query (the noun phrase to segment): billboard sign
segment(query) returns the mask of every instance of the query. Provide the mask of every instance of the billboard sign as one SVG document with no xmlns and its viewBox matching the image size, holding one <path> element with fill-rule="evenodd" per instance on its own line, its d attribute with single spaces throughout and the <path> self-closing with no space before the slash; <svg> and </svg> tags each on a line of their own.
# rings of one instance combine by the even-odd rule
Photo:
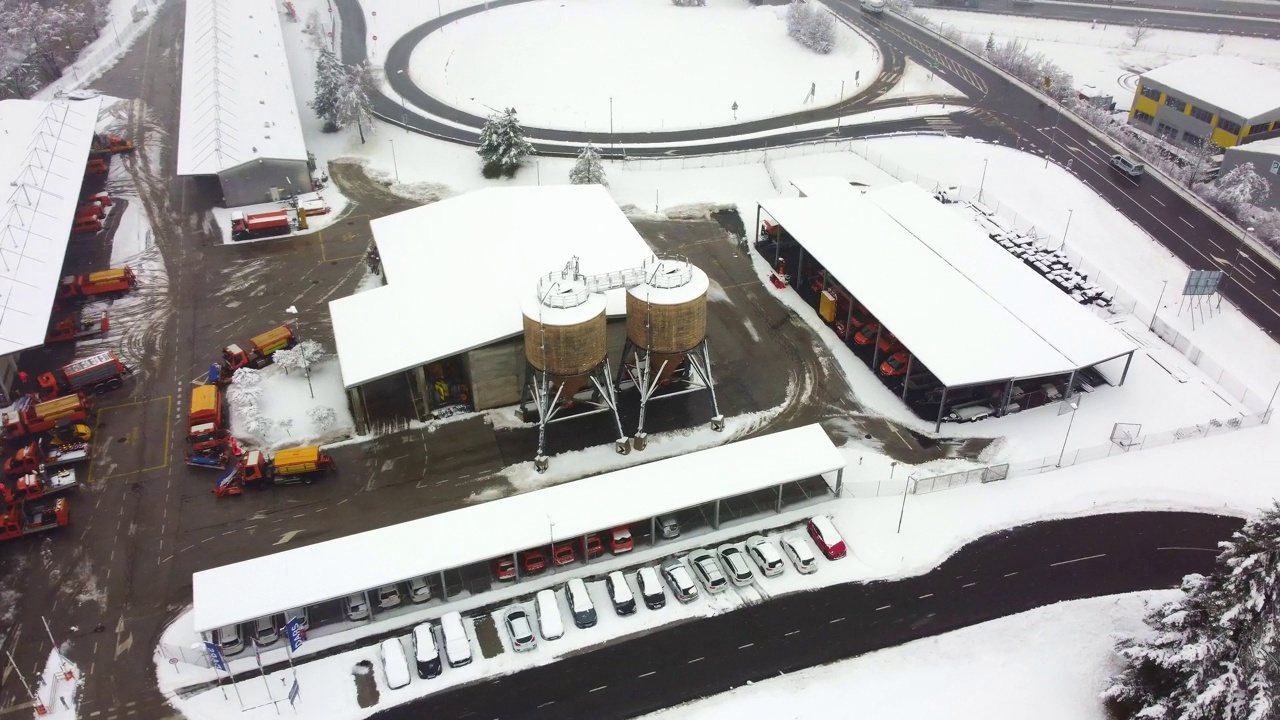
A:
<svg viewBox="0 0 1280 720">
<path fill-rule="evenodd" d="M 204 644 L 212 664 L 215 668 L 224 672 L 229 672 L 224 658 L 217 644 L 206 641 Z"/>
<path fill-rule="evenodd" d="M 293 705 L 300 696 L 300 688 L 297 679 L 295 678 L 288 695 L 289 702 Z"/>
<path fill-rule="evenodd" d="M 1212 295 L 1218 292 L 1225 272 L 1218 270 L 1192 270 L 1184 287 L 1183 295 L 1195 295 L 1199 296 Z"/>
<path fill-rule="evenodd" d="M 296 652 L 300 647 L 303 641 L 303 633 L 301 619 L 297 617 L 293 617 L 288 620 L 285 629 L 291 651 Z"/>
</svg>

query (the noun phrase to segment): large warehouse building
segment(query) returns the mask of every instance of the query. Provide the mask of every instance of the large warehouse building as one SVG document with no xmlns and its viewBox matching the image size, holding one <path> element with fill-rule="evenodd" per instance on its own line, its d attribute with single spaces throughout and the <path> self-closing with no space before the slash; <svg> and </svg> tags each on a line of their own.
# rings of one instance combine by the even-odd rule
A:
<svg viewBox="0 0 1280 720">
<path fill-rule="evenodd" d="M 1213 55 L 1186 58 L 1144 73 L 1140 77 L 1128 123 L 1134 127 L 1184 147 L 1197 147 L 1209 141 L 1225 149 L 1242 143 L 1280 136 L 1280 71 L 1231 56 Z"/>
<path fill-rule="evenodd" d="M 216 176 L 228 207 L 262 203 L 311 191 L 310 169 L 276 4 L 270 0 L 187 0 L 177 167 L 179 176 Z"/>
<path fill-rule="evenodd" d="M 1123 383 L 1136 345 L 996 244 L 971 220 L 949 209 L 916 185 L 904 183 L 869 190 L 825 179 L 795 182 L 803 197 L 761 201 L 758 208 L 768 218 L 759 248 L 848 345 L 916 413 L 939 428 L 944 419 L 976 419 L 966 411 L 981 408 L 984 414 L 999 415 L 1044 404 L 1098 382 Z M 1115 359 L 1120 364 L 1111 380 L 1094 368 Z"/>
</svg>

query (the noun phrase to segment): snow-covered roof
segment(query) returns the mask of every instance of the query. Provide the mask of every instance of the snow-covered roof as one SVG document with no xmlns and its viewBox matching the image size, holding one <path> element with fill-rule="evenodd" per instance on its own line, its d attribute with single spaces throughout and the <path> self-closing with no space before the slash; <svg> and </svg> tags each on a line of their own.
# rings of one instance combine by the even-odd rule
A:
<svg viewBox="0 0 1280 720">
<path fill-rule="evenodd" d="M 44 344 L 85 171 L 85 167 L 102 99 L 97 97 L 80 101 L 58 102 L 23 100 L 0 100 L 0 135 L 5 149 L 0 154 L 0 356 Z"/>
<path fill-rule="evenodd" d="M 856 185 L 870 187 L 896 183 L 897 181 L 890 177 L 877 177 L 872 173 L 855 173 L 856 177 L 852 180 L 837 176 L 831 176 L 791 179 L 790 184 L 796 188 L 801 197 L 821 197 L 844 193 Z"/>
<path fill-rule="evenodd" d="M 1225 153 L 1229 155 L 1239 151 L 1253 152 L 1271 155 L 1280 155 L 1280 137 L 1277 137 L 1264 140 L 1249 142 L 1226 149 Z M 1265 173 L 1269 168 L 1257 168 L 1258 172 Z"/>
<path fill-rule="evenodd" d="M 641 465 L 416 520 L 194 573 L 192 577 L 195 631 L 200 632 L 338 598 L 380 586 L 488 560 L 520 551 L 647 519 L 657 515 L 842 469 L 846 462 L 820 425 L 814 424 Z"/>
<path fill-rule="evenodd" d="M 1128 353 L 1135 349 L 1134 343 L 994 242 L 972 219 L 951 211 L 916 184 L 902 183 L 896 186 L 869 191 L 866 196 L 948 263 L 1079 368 L 1084 368 Z"/>
<path fill-rule="evenodd" d="M 1280 71 L 1230 55 L 1207 55 L 1187 58 L 1165 65 L 1142 74 L 1142 79 L 1156 82 L 1171 90 L 1173 94 L 1187 101 L 1198 100 L 1247 120 L 1280 108 Z"/>
<path fill-rule="evenodd" d="M 912 234 L 864 194 L 852 189 L 839 196 L 763 200 L 760 205 L 879 320 L 921 362 L 947 387 L 1068 373 L 1077 366 Z"/>
<path fill-rule="evenodd" d="M 258 159 L 307 160 L 307 153 L 284 46 L 277 6 L 272 0 L 187 0 L 177 166 L 177 175 L 213 175 Z"/>
<path fill-rule="evenodd" d="M 538 277 L 560 269 L 572 258 L 578 256 L 582 275 L 591 275 L 638 267 L 652 252 L 604 187 L 595 185 L 488 188 L 374 220 L 371 225 L 388 285 L 329 303 L 344 384 L 348 388 L 521 334 L 523 301 L 536 292 Z M 609 316 L 625 315 L 625 292 L 619 289 L 606 292 Z"/>
</svg>

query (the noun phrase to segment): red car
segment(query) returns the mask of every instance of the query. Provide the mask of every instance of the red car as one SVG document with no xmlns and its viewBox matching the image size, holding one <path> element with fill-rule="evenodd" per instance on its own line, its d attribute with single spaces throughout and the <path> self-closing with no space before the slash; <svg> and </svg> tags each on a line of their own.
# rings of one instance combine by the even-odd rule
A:
<svg viewBox="0 0 1280 720">
<path fill-rule="evenodd" d="M 853 339 L 857 345 L 870 345 L 874 343 L 880 326 L 875 320 L 867 323 L 854 334 Z"/>
<path fill-rule="evenodd" d="M 631 532 L 627 526 L 621 526 L 610 530 L 610 549 L 613 554 L 622 554 L 631 551 L 634 546 L 634 541 Z"/>
<path fill-rule="evenodd" d="M 847 551 L 845 543 L 829 517 L 825 516 L 817 516 L 810 519 L 807 525 L 808 532 L 818 547 L 829 560 L 835 560 L 844 557 Z"/>
<path fill-rule="evenodd" d="M 890 353 L 896 351 L 898 348 L 899 344 L 895 336 L 891 333 L 882 333 L 879 343 L 880 352 L 885 353 Z"/>
<path fill-rule="evenodd" d="M 563 566 L 571 563 L 575 560 L 574 545 L 574 541 L 565 541 L 554 545 L 552 549 L 552 561 L 555 566 Z"/>
<path fill-rule="evenodd" d="M 539 549 L 532 549 L 520 553 L 520 561 L 523 574 L 527 576 L 540 573 L 546 569 L 546 560 L 543 552 Z"/>
<path fill-rule="evenodd" d="M 592 534 L 587 536 L 586 545 L 586 555 L 588 560 L 602 555 L 604 551 L 602 543 L 598 534 Z"/>
<path fill-rule="evenodd" d="M 494 560 L 494 573 L 499 581 L 507 581 L 514 580 L 516 576 L 516 568 L 513 559 L 509 557 L 505 557 Z"/>
<path fill-rule="evenodd" d="M 908 352 L 904 350 L 890 355 L 880 366 L 880 373 L 887 377 L 893 377 L 905 374 L 907 372 L 910 356 Z"/>
</svg>

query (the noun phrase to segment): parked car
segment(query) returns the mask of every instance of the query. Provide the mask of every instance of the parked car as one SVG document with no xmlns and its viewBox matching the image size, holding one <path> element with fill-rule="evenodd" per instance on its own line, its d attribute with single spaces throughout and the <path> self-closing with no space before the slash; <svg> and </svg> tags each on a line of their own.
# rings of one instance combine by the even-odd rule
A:
<svg viewBox="0 0 1280 720">
<path fill-rule="evenodd" d="M 889 353 L 896 352 L 900 345 L 893 333 L 889 332 L 882 332 L 878 345 L 878 347 L 881 353 Z"/>
<path fill-rule="evenodd" d="M 620 571 L 615 571 L 608 574 L 605 581 L 608 592 L 616 613 L 621 617 L 636 613 L 636 605 L 633 593 L 625 578 L 624 574 Z"/>
<path fill-rule="evenodd" d="M 560 606 L 556 597 L 554 590 L 547 589 L 537 592 L 535 602 L 535 610 L 541 634 L 544 640 L 551 641 L 558 639 L 563 636 L 564 630 Z"/>
<path fill-rule="evenodd" d="M 1113 154 L 1110 160 L 1111 165 L 1120 172 L 1134 179 L 1140 178 L 1145 172 L 1145 166 L 1123 155 L 1117 154 Z"/>
<path fill-rule="evenodd" d="M 395 585 L 389 585 L 378 588 L 377 593 L 378 607 L 381 609 L 388 609 L 396 607 L 400 605 L 402 600 L 399 590 Z"/>
<path fill-rule="evenodd" d="M 681 603 L 688 603 L 698 598 L 699 592 L 687 568 L 679 558 L 670 558 L 661 565 L 661 572 L 672 592 Z"/>
<path fill-rule="evenodd" d="M 597 534 L 589 534 L 586 539 L 586 556 L 588 560 L 595 558 L 603 554 L 604 550 L 600 536 Z"/>
<path fill-rule="evenodd" d="M 656 610 L 665 606 L 665 593 L 657 573 L 653 567 L 646 566 L 637 571 L 635 575 L 640 594 L 646 607 L 651 610 Z"/>
<path fill-rule="evenodd" d="M 751 566 L 743 552 L 731 544 L 726 544 L 719 547 L 717 551 L 720 560 L 729 577 L 735 585 L 740 586 L 749 585 L 754 578 Z"/>
<path fill-rule="evenodd" d="M 695 551 L 689 555 L 689 562 L 694 572 L 708 592 L 713 594 L 723 592 L 728 585 L 728 581 L 714 555 L 710 552 L 704 549 Z"/>
<path fill-rule="evenodd" d="M 661 539 L 673 539 L 679 537 L 681 530 L 679 523 L 675 515 L 665 515 L 657 517 L 657 522 Z"/>
<path fill-rule="evenodd" d="M 887 377 L 893 377 L 905 374 L 907 371 L 910 359 L 910 355 L 906 350 L 901 350 L 890 355 L 880 364 L 880 373 Z"/>
<path fill-rule="evenodd" d="M 624 526 L 613 528 L 610 532 L 610 548 L 612 553 L 616 555 L 625 553 L 631 551 L 634 546 L 634 540 L 629 527 Z"/>
<path fill-rule="evenodd" d="M 574 547 L 575 543 L 572 541 L 564 541 L 553 545 L 552 552 L 552 563 L 557 566 L 562 566 L 570 564 L 574 561 L 575 557 Z"/>
<path fill-rule="evenodd" d="M 526 576 L 535 575 L 540 573 L 546 569 L 546 561 L 545 556 L 540 549 L 531 549 L 520 553 L 521 571 Z"/>
<path fill-rule="evenodd" d="M 213 633 L 213 641 L 223 656 L 226 657 L 238 654 L 244 650 L 244 644 L 240 626 L 234 624 L 217 629 Z"/>
<path fill-rule="evenodd" d="M 765 537 L 757 535 L 749 537 L 745 544 L 747 553 L 765 577 L 774 577 L 784 573 L 785 566 L 782 556 Z"/>
<path fill-rule="evenodd" d="M 354 594 L 347 596 L 345 602 L 345 609 L 348 619 L 352 621 L 358 621 L 368 619 L 370 612 L 366 598 L 364 594 Z"/>
<path fill-rule="evenodd" d="M 416 670 L 418 675 L 421 679 L 429 679 L 439 676 L 442 671 L 442 667 L 439 649 L 433 630 L 433 626 L 429 623 L 423 623 L 414 627 L 412 635 Z"/>
<path fill-rule="evenodd" d="M 809 520 L 807 527 L 810 535 L 819 548 L 829 560 L 835 560 L 844 557 L 847 551 L 844 541 L 834 526 L 829 517 L 825 516 L 817 516 Z"/>
<path fill-rule="evenodd" d="M 566 595 L 575 624 L 579 629 L 585 629 L 594 626 L 597 621 L 597 614 L 584 582 L 581 578 L 573 578 L 565 586 Z"/>
<path fill-rule="evenodd" d="M 470 639 L 466 632 L 460 613 L 456 612 L 450 612 L 441 617 L 441 627 L 446 655 L 450 668 L 456 668 L 469 664 L 473 658 Z"/>
<path fill-rule="evenodd" d="M 309 614 L 306 607 L 300 608 L 293 608 L 286 611 L 284 615 L 284 619 L 286 626 L 290 619 L 297 618 L 300 620 L 299 626 L 305 633 L 309 628 Z"/>
<path fill-rule="evenodd" d="M 535 649 L 537 642 L 529 616 L 523 609 L 517 606 L 507 611 L 505 615 L 505 625 L 513 647 L 517 652 Z"/>
<path fill-rule="evenodd" d="M 381 642 L 381 654 L 388 687 L 394 689 L 405 687 L 410 683 L 411 679 L 403 647 L 399 639 L 394 637 Z"/>
<path fill-rule="evenodd" d="M 411 602 L 416 603 L 425 602 L 431 598 L 431 592 L 429 583 L 427 577 L 414 577 L 408 583 L 409 593 Z"/>
<path fill-rule="evenodd" d="M 504 582 L 516 579 L 516 568 L 514 560 L 510 557 L 497 558 L 494 562 L 494 573 L 497 580 Z"/>
<path fill-rule="evenodd" d="M 857 330 L 853 336 L 853 340 L 856 345 L 868 346 L 874 343 L 880 327 L 878 321 L 870 321 Z"/>
<path fill-rule="evenodd" d="M 253 640 L 256 645 L 260 647 L 264 647 L 272 644 L 279 639 L 279 630 L 274 616 L 259 617 L 254 623 L 253 628 Z"/>
<path fill-rule="evenodd" d="M 788 557 L 798 572 L 805 574 L 815 573 L 818 568 L 815 556 L 803 536 L 798 534 L 790 534 L 782 537 L 781 544 L 783 551 Z"/>
</svg>

